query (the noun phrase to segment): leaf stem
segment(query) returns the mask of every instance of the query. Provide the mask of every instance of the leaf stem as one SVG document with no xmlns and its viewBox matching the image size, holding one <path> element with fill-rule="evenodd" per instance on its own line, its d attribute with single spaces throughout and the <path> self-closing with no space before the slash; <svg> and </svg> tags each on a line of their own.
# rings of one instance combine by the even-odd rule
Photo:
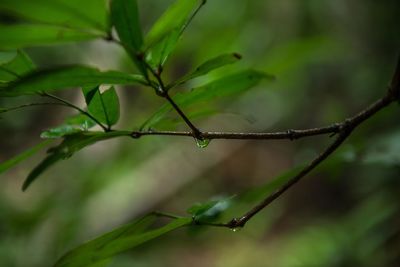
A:
<svg viewBox="0 0 400 267">
<path fill-rule="evenodd" d="M 40 94 L 43 96 L 45 96 L 58 101 L 64 104 L 65 105 L 70 107 L 78 111 L 82 114 L 93 120 L 97 124 L 105 131 L 103 132 L 108 132 L 111 130 L 104 125 L 97 119 L 89 113 L 68 101 L 51 94 L 44 92 Z"/>
<path fill-rule="evenodd" d="M 187 116 L 182 110 L 175 102 L 170 96 L 161 77 L 160 73 L 155 71 L 147 62 L 143 61 L 145 65 L 152 74 L 156 79 L 158 83 L 157 87 L 153 87 L 158 95 L 166 99 L 180 116 L 191 130 L 192 130 L 192 136 L 196 138 L 197 139 L 203 140 L 204 139 L 203 134 L 190 120 Z M 148 77 L 148 82 L 151 86 L 152 83 L 150 79 Z"/>
</svg>

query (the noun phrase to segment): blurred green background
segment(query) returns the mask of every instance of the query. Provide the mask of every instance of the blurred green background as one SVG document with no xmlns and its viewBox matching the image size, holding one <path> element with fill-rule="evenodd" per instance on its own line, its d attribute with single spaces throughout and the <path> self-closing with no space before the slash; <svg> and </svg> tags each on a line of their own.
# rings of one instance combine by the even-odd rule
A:
<svg viewBox="0 0 400 267">
<path fill-rule="evenodd" d="M 241 95 L 193 107 L 187 111 L 202 130 L 235 131 L 270 131 L 320 126 L 340 121 L 362 109 L 385 93 L 400 47 L 399 15 L 400 4 L 399 0 L 338 0 L 332 1 L 310 0 L 246 0 L 210 0 L 187 30 L 165 68 L 164 79 L 171 82 L 207 59 L 226 52 L 238 52 L 244 56 L 239 64 L 219 70 L 180 89 L 184 91 L 193 86 L 245 67 L 254 67 L 277 76 L 277 82 L 263 84 Z M 284 172 L 309 161 L 333 140 L 325 136 L 295 141 L 212 141 L 206 149 L 199 149 L 191 138 L 162 137 L 144 137 L 139 140 L 123 139 L 104 142 L 88 148 L 48 171 L 24 194 L 20 189 L 23 180 L 44 153 L 20 165 L 0 177 L 0 267 L 36 267 L 49 266 L 70 248 L 152 210 L 159 210 L 182 214 L 194 203 L 241 193 L 265 184 Z M 393 104 L 362 125 L 333 157 L 255 218 L 239 232 L 213 228 L 180 229 L 115 258 L 109 266 L 115 267 L 199 266 L 344 267 L 349 266 L 400 267 L 400 128 L 398 124 L 399 106 Z M 0 162 L 39 142 L 41 131 L 60 124 L 72 112 L 60 107 L 37 107 L 2 115 L 0 122 Z M 34 47 L 25 50 L 40 67 L 76 63 L 85 63 L 104 69 L 116 69 L 135 72 L 134 66 L 120 47 L 102 40 L 47 47 Z M 153 91 L 136 87 L 119 87 L 118 91 L 122 104 L 122 118 L 117 128 L 136 129 L 164 102 Z M 172 1 L 160 0 L 139 0 L 142 23 L 146 30 Z M 157 129 L 186 129 L 177 116 L 172 113 Z M 59 95 L 83 105 L 84 101 L 79 91 L 67 91 Z M 31 100 L 26 98 L 0 99 L 0 106 L 11 106 Z M 230 209 L 236 216 L 252 206 L 245 203 Z M 6 14 L 0 13 L 4 22 Z"/>
</svg>

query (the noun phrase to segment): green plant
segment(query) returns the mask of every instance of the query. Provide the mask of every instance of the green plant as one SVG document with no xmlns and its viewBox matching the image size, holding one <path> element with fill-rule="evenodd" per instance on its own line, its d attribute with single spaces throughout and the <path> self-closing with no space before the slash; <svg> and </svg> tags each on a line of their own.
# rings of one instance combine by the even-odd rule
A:
<svg viewBox="0 0 400 267">
<path fill-rule="evenodd" d="M 347 138 L 355 128 L 380 110 L 398 99 L 399 91 L 399 69 L 397 69 L 389 90 L 386 95 L 360 113 L 341 122 L 324 127 L 302 130 L 292 130 L 269 133 L 242 133 L 208 132 L 198 129 L 184 110 L 189 105 L 239 93 L 251 88 L 263 80 L 273 80 L 273 76 L 256 70 L 246 70 L 219 79 L 194 89 L 190 92 L 171 95 L 175 87 L 179 86 L 190 80 L 207 74 L 215 69 L 234 63 L 242 57 L 236 53 L 229 53 L 210 59 L 190 73 L 169 84 L 165 84 L 161 76 L 166 62 L 182 34 L 194 16 L 206 2 L 195 0 L 178 0 L 154 25 L 146 36 L 142 36 L 136 2 L 132 0 L 111 0 L 109 16 L 104 1 L 86 1 L 87 8 L 77 12 L 75 8 L 80 5 L 79 1 L 53 0 L 42 0 L 43 4 L 51 6 L 54 12 L 51 16 L 47 16 L 43 6 L 23 0 L 19 1 L 2 1 L 3 8 L 14 11 L 26 24 L 1 26 L 0 48 L 10 50 L 3 53 L 4 60 L 1 66 L 1 97 L 11 97 L 35 94 L 52 101 L 32 103 L 21 106 L 2 109 L 4 112 L 35 105 L 60 105 L 75 109 L 78 113 L 75 117 L 66 119 L 65 124 L 42 133 L 42 137 L 51 140 L 61 140 L 60 144 L 48 150 L 48 155 L 28 176 L 23 186 L 24 191 L 48 168 L 60 161 L 68 158 L 83 148 L 101 141 L 119 137 L 128 137 L 138 139 L 146 135 L 169 135 L 195 137 L 198 147 L 205 147 L 213 139 L 294 139 L 325 134 L 337 136 L 335 140 L 325 151 L 297 173 L 280 177 L 272 184 L 263 189 L 256 198 L 262 201 L 243 215 L 224 223 L 215 222 L 215 217 L 230 205 L 235 205 L 235 197 L 193 206 L 188 210 L 191 216 L 183 217 L 161 213 L 153 213 L 81 246 L 70 252 L 58 261 L 55 266 L 86 266 L 105 261 L 114 255 L 180 227 L 201 225 L 239 229 L 249 220 L 312 170 L 334 152 Z M 85 66 L 68 66 L 44 70 L 37 69 L 27 55 L 20 49 L 27 46 L 94 39 L 101 38 L 111 42 L 115 42 L 123 46 L 136 66 L 139 74 L 124 73 L 116 71 L 100 71 L 94 68 Z M 118 130 L 113 128 L 119 117 L 119 101 L 115 90 L 112 86 L 103 91 L 100 86 L 117 84 L 121 85 L 136 84 L 154 90 L 155 94 L 165 99 L 165 104 L 156 112 L 137 130 Z M 156 131 L 151 128 L 163 119 L 170 110 L 177 112 L 188 127 L 189 131 Z M 87 107 L 82 108 L 51 93 L 71 88 L 81 88 Z M 48 140 L 32 149 L 0 165 L 0 170 L 4 171 L 30 156 L 48 144 Z M 172 221 L 158 228 L 150 228 L 158 217 L 167 217 Z M 90 130 L 97 124 L 103 131 Z M 118 39 L 112 33 L 111 28 L 115 28 Z M 37 12 L 30 12 L 33 7 Z"/>
</svg>

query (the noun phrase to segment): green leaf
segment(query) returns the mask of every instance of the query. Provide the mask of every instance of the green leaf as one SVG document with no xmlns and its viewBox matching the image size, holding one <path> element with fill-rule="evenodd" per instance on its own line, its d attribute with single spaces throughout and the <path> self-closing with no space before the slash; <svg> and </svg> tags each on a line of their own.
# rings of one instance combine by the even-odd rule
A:
<svg viewBox="0 0 400 267">
<path fill-rule="evenodd" d="M 16 156 L 8 160 L 1 163 L 0 164 L 0 174 L 15 166 L 16 165 L 21 162 L 32 156 L 45 147 L 51 142 L 50 140 L 46 140 L 46 141 L 40 143 L 31 148 Z"/>
<path fill-rule="evenodd" d="M 17 56 L 17 51 L 0 51 L 0 65 L 3 65 L 10 62 L 11 61 Z"/>
<path fill-rule="evenodd" d="M 155 221 L 156 215 L 152 214 L 146 216 L 131 223 L 99 237 L 80 246 L 72 250 L 63 256 L 55 265 L 55 267 L 84 267 L 114 256 L 122 252 L 126 251 L 174 230 L 188 225 L 192 223 L 192 218 L 182 218 L 174 219 L 169 223 L 163 226 L 154 229 L 148 230 L 149 225 Z"/>
<path fill-rule="evenodd" d="M 188 213 L 192 215 L 195 220 L 202 221 L 210 221 L 214 220 L 223 212 L 228 208 L 229 208 L 231 204 L 234 197 L 228 197 L 230 198 L 225 198 L 217 200 L 213 200 L 205 203 L 198 203 L 194 205 L 187 210 Z"/>
<path fill-rule="evenodd" d="M 13 58 L 9 59 L 8 61 L 1 64 L 0 65 L 0 81 L 5 82 L 10 82 L 16 80 L 20 77 L 29 73 L 35 70 L 35 66 L 34 64 L 28 56 L 22 51 L 16 51 Z"/>
<path fill-rule="evenodd" d="M 70 135 L 65 136 L 63 142 L 59 145 L 48 150 L 48 156 L 38 165 L 33 169 L 26 179 L 21 189 L 24 191 L 30 186 L 30 184 L 34 181 L 46 170 L 53 165 L 59 161 L 69 158 L 75 153 L 84 148 L 95 143 L 117 137 L 124 136 L 128 136 L 130 132 L 118 131 L 103 133 L 105 132 L 82 132 Z"/>
<path fill-rule="evenodd" d="M 86 131 L 92 127 L 93 127 L 97 124 L 95 122 L 86 116 L 82 114 L 78 114 L 78 115 L 68 118 L 65 123 L 57 127 L 53 128 L 52 128 L 41 133 L 41 138 L 52 139 L 58 138 L 80 132 Z"/>
<path fill-rule="evenodd" d="M 119 37 L 123 45 L 129 49 L 135 52 L 140 51 L 143 43 L 142 31 L 140 26 L 138 8 L 136 0 L 111 0 L 111 19 L 112 23 L 115 27 Z"/>
<path fill-rule="evenodd" d="M 80 128 L 80 127 L 72 125 L 64 124 L 66 125 L 61 125 L 57 127 L 53 128 L 52 128 L 41 133 L 40 137 L 44 139 L 54 139 L 80 132 L 84 131 Z"/>
<path fill-rule="evenodd" d="M 175 47 L 181 35 L 181 31 L 178 27 L 173 30 L 164 36 L 164 37 L 161 41 L 156 43 L 147 51 L 145 59 L 148 64 L 156 71 L 158 72 L 162 71 L 162 67 Z"/>
<path fill-rule="evenodd" d="M 264 79 L 273 80 L 274 76 L 258 71 L 252 70 L 250 69 L 227 76 L 218 79 L 200 87 L 192 89 L 190 92 L 184 93 L 179 93 L 174 96 L 173 99 L 179 107 L 183 108 L 197 103 L 210 101 L 222 97 L 238 94 L 255 86 Z M 161 108 L 152 115 L 144 124 L 141 128 L 148 128 L 156 124 L 163 119 L 166 114 L 172 110 L 172 107 L 168 104 L 164 104 Z"/>
<path fill-rule="evenodd" d="M 146 80 L 140 75 L 135 75 L 114 71 L 108 71 L 102 72 L 94 68 L 83 66 L 69 66 L 65 67 L 61 67 L 54 69 L 36 71 L 10 84 L 7 88 L 0 90 L 0 96 L 15 96 L 60 90 L 77 87 L 96 86 L 100 84 L 139 84 L 137 83 L 145 84 Z"/>
<path fill-rule="evenodd" d="M 175 47 L 184 30 L 190 21 L 193 14 L 207 1 L 193 0 L 177 0 L 174 4 L 169 7 L 166 11 L 155 23 L 149 32 L 146 37 L 146 44 L 148 48 L 146 55 L 146 60 L 153 68 L 158 69 L 163 65 L 170 54 Z"/>
<path fill-rule="evenodd" d="M 120 109 L 118 96 L 113 86 L 105 92 L 101 93 L 98 86 L 93 88 L 83 88 L 83 91 L 88 108 L 89 112 L 98 120 L 103 123 L 105 123 L 110 127 L 118 122 L 120 114 Z"/>
<path fill-rule="evenodd" d="M 89 116 L 80 113 L 80 114 L 75 115 L 67 118 L 65 121 L 65 123 L 71 125 L 75 125 L 79 126 L 82 130 L 86 131 L 95 126 L 96 126 L 96 122 L 89 118 L 87 117 Z"/>
<path fill-rule="evenodd" d="M 63 26 L 71 28 L 88 29 L 95 29 L 100 31 L 107 32 L 108 28 L 107 14 L 106 1 L 102 0 L 34 0 L 2 0 L 0 3 L 0 10 L 3 13 L 18 17 L 21 19 L 33 22 L 46 24 Z"/>
<path fill-rule="evenodd" d="M 242 58 L 240 54 L 236 53 L 232 53 L 228 54 L 224 54 L 211 59 L 205 62 L 198 67 L 191 73 L 187 75 L 186 75 L 174 83 L 167 87 L 170 88 L 182 84 L 192 79 L 205 75 L 214 70 L 218 68 L 224 67 L 224 66 L 235 63 Z"/>
<path fill-rule="evenodd" d="M 57 44 L 95 39 L 105 35 L 94 32 L 79 30 L 56 26 L 41 24 L 17 24 L 15 25 L 0 25 L 0 49 L 17 49 L 27 47 L 39 46 L 44 45 Z"/>
</svg>

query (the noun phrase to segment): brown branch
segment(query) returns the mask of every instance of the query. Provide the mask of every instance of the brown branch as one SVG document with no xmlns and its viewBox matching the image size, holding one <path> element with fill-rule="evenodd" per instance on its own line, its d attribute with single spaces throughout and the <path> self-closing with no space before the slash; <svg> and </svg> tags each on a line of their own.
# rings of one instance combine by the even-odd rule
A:
<svg viewBox="0 0 400 267">
<path fill-rule="evenodd" d="M 252 133 L 228 132 L 201 132 L 202 138 L 211 140 L 216 139 L 225 139 L 248 140 L 270 140 L 287 139 L 292 140 L 313 136 L 328 134 L 334 134 L 339 133 L 340 129 L 343 127 L 343 123 L 337 123 L 324 127 L 307 129 L 295 130 L 290 129 L 290 130 L 276 132 Z M 152 130 L 148 131 L 133 131 L 130 135 L 134 138 L 139 138 L 143 136 L 149 136 L 153 135 L 160 136 L 180 136 L 193 137 L 193 133 L 188 131 L 155 131 Z"/>
<path fill-rule="evenodd" d="M 235 228 L 242 227 L 254 216 L 270 204 L 304 177 L 314 169 L 340 147 L 341 144 L 349 137 L 353 130 L 363 122 L 368 119 L 376 113 L 390 104 L 396 99 L 393 89 L 389 89 L 387 95 L 377 101 L 356 115 L 345 120 L 341 125 L 339 134 L 335 141 L 323 152 L 308 165 L 276 191 L 267 197 L 254 207 L 239 218 L 234 218 L 224 226 L 234 229 Z M 395 72 L 399 75 L 400 75 L 400 72 Z"/>
<path fill-rule="evenodd" d="M 156 90 L 157 95 L 158 95 L 164 98 L 170 103 L 173 108 L 180 116 L 192 131 L 192 132 L 191 136 L 195 137 L 195 138 L 203 140 L 204 138 L 201 131 L 194 125 L 182 110 L 175 102 L 170 96 L 166 87 L 161 77 L 161 68 L 157 71 L 154 70 L 146 61 L 142 59 L 142 61 L 148 69 L 156 79 L 158 84 L 154 89 Z M 151 79 L 147 78 L 149 84 L 152 85 L 153 83 L 149 80 Z"/>
</svg>

